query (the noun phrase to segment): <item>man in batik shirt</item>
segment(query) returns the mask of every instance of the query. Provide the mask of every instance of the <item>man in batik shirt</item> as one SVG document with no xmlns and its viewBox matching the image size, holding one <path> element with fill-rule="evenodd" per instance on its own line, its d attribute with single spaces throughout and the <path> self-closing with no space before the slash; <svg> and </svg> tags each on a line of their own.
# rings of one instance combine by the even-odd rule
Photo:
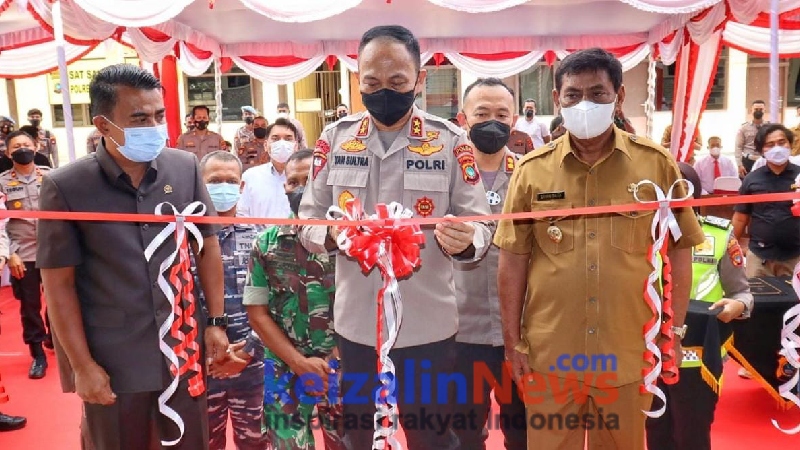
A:
<svg viewBox="0 0 800 450">
<path fill-rule="evenodd" d="M 224 272 L 224 306 L 228 321 L 226 332 L 230 343 L 228 357 L 220 364 L 210 364 L 208 370 L 209 450 L 226 450 L 227 423 L 230 416 L 233 431 L 233 437 L 237 450 L 262 450 L 265 446 L 261 427 L 262 423 L 264 383 L 263 346 L 251 330 L 242 301 L 249 254 L 256 236 L 255 227 L 248 225 L 232 224 L 224 227 L 218 233 Z M 237 203 L 243 184 L 241 180 L 242 166 L 238 157 L 226 151 L 215 151 L 205 156 L 200 162 L 201 172 L 214 208 L 221 217 L 235 217 Z M 205 303 L 201 292 L 201 302 Z"/>
<path fill-rule="evenodd" d="M 269 227 L 258 236 L 252 250 L 244 299 L 251 325 L 265 345 L 265 382 L 264 411 L 266 439 L 275 450 L 313 450 L 315 445 L 311 424 L 316 407 L 327 450 L 344 450 L 340 431 L 341 409 L 337 377 L 338 359 L 334 356 L 335 344 L 332 320 L 332 305 L 334 297 L 335 258 L 326 254 L 311 254 L 298 242 L 298 227 L 291 225 Z M 294 217 L 297 213 L 311 166 L 312 154 L 310 150 L 300 150 L 292 155 L 287 163 L 285 189 Z M 312 380 L 314 385 L 297 385 L 299 380 Z"/>
</svg>

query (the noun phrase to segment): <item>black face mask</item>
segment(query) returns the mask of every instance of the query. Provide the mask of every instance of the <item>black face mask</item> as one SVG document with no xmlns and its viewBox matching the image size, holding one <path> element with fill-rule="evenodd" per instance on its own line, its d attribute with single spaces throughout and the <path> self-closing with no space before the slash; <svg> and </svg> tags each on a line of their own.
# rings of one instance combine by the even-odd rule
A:
<svg viewBox="0 0 800 450">
<path fill-rule="evenodd" d="M 509 142 L 511 127 L 496 120 L 488 121 L 476 124 L 470 128 L 469 135 L 470 140 L 480 152 L 487 154 L 494 154 L 500 151 Z"/>
<path fill-rule="evenodd" d="M 347 112 L 346 111 L 342 111 L 338 113 L 338 118 L 342 118 L 347 116 Z"/>
<path fill-rule="evenodd" d="M 292 192 L 286 194 L 288 198 L 291 209 L 295 216 L 299 216 L 299 208 L 304 192 L 305 186 L 299 186 Z"/>
<path fill-rule="evenodd" d="M 533 110 L 526 110 L 525 114 L 526 118 L 531 118 L 535 115 L 534 114 Z"/>
<path fill-rule="evenodd" d="M 39 119 L 32 119 L 28 121 L 30 122 L 30 124 L 34 127 L 39 127 L 40 123 L 41 125 L 41 120 Z"/>
<path fill-rule="evenodd" d="M 253 132 L 255 137 L 259 139 L 263 139 L 267 137 L 267 132 L 266 128 L 262 127 L 256 127 L 258 128 L 254 128 Z"/>
<path fill-rule="evenodd" d="M 414 89 L 404 93 L 385 88 L 370 94 L 361 92 L 363 104 L 373 118 L 382 124 L 387 126 L 391 126 L 397 123 L 401 118 L 407 114 L 413 105 L 415 96 Z"/>
<path fill-rule="evenodd" d="M 32 149 L 26 148 L 22 148 L 17 150 L 12 153 L 12 157 L 13 161 L 19 164 L 24 165 L 30 164 L 34 159 L 35 153 Z"/>
<path fill-rule="evenodd" d="M 764 114 L 764 112 L 759 110 L 755 110 L 753 114 L 753 118 L 756 120 L 760 120 L 763 118 Z"/>
<path fill-rule="evenodd" d="M 245 117 L 244 120 L 247 125 L 252 125 L 254 123 L 254 119 L 255 118 L 247 116 L 249 117 Z"/>
<path fill-rule="evenodd" d="M 195 124 L 196 128 L 200 130 L 205 130 L 207 127 L 208 126 L 208 122 L 206 121 L 196 121 Z"/>
</svg>

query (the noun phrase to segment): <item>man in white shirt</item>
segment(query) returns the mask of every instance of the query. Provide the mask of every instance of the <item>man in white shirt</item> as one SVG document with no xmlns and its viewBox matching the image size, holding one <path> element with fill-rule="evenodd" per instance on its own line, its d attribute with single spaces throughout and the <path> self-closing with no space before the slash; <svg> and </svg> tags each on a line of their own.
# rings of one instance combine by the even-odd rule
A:
<svg viewBox="0 0 800 450">
<path fill-rule="evenodd" d="M 713 193 L 715 180 L 720 177 L 734 177 L 738 176 L 738 171 L 734 162 L 729 158 L 721 156 L 722 146 L 720 137 L 713 136 L 709 138 L 708 143 L 709 154 L 701 158 L 694 164 L 694 168 L 700 177 L 703 194 L 708 194 Z"/>
<path fill-rule="evenodd" d="M 288 103 L 282 102 L 277 105 L 277 117 L 287 119 L 295 126 L 296 130 L 296 142 L 298 142 L 300 148 L 307 148 L 307 141 L 302 123 L 297 119 L 292 117 L 291 114 Z"/>
<path fill-rule="evenodd" d="M 286 179 L 285 172 L 285 167 L 289 158 L 298 148 L 297 129 L 292 122 L 284 118 L 280 118 L 267 127 L 267 140 L 269 144 L 270 162 L 246 170 L 241 178 L 245 186 L 237 208 L 237 215 L 245 217 L 274 218 L 285 218 L 290 215 L 291 209 L 283 185 Z"/>
<path fill-rule="evenodd" d="M 535 148 L 541 147 L 550 142 L 551 138 L 550 132 L 548 126 L 535 118 L 536 110 L 536 102 L 532 99 L 526 99 L 523 107 L 524 117 L 518 117 L 514 128 L 530 135 Z"/>
</svg>

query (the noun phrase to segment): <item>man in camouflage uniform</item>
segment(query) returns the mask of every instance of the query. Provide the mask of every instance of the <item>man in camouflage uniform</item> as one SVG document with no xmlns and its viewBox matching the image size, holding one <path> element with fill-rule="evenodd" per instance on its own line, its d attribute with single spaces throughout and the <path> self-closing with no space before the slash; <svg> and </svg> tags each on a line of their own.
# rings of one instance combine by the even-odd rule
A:
<svg viewBox="0 0 800 450">
<path fill-rule="evenodd" d="M 241 108 L 243 121 L 246 123 L 237 130 L 234 139 L 234 147 L 240 155 L 243 147 L 246 143 L 254 140 L 255 139 L 253 130 L 256 117 L 258 114 L 257 110 L 251 106 L 242 106 Z"/>
<path fill-rule="evenodd" d="M 230 344 L 228 356 L 222 364 L 211 364 L 208 369 L 209 450 L 224 450 L 226 446 L 226 425 L 230 414 L 236 448 L 240 450 L 262 450 L 265 446 L 261 428 L 264 383 L 263 346 L 251 331 L 242 302 L 249 253 L 256 235 L 255 229 L 248 225 L 227 225 L 218 234 L 224 267 L 225 312 L 228 317 L 227 333 Z M 236 205 L 241 188 L 241 165 L 237 157 L 225 151 L 216 151 L 205 156 L 200 163 L 203 178 L 214 206 L 220 216 L 235 217 Z M 204 299 L 201 292 L 200 297 L 204 304 Z"/>
<path fill-rule="evenodd" d="M 322 427 L 326 450 L 344 450 L 339 429 L 341 414 L 337 376 L 338 360 L 335 356 L 335 344 L 331 313 L 334 295 L 334 258 L 327 254 L 311 254 L 299 243 L 297 226 L 271 226 L 259 234 L 252 251 L 244 300 L 252 326 L 265 344 L 265 378 L 264 415 L 267 440 L 274 450 L 313 450 L 315 446 L 311 425 L 315 407 Z M 311 166 L 312 154 L 309 150 L 302 150 L 293 154 L 287 163 L 285 188 L 293 213 L 292 217 L 296 216 Z M 322 382 L 323 386 L 297 386 L 298 381 L 308 379 Z"/>
</svg>

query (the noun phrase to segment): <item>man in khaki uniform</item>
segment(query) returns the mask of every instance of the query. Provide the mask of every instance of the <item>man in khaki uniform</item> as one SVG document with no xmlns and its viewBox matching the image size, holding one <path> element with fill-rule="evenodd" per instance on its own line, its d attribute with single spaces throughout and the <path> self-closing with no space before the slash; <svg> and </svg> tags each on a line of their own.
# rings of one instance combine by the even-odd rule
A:
<svg viewBox="0 0 800 450">
<path fill-rule="evenodd" d="M 761 156 L 755 152 L 754 140 L 759 130 L 766 122 L 763 119 L 766 106 L 763 100 L 757 100 L 753 102 L 751 109 L 753 120 L 749 122 L 744 123 L 738 131 L 735 142 L 735 158 L 738 168 L 740 177 L 743 177 L 752 170 L 753 165 Z"/>
<path fill-rule="evenodd" d="M 498 279 L 506 356 L 524 393 L 529 417 L 528 448 L 544 449 L 583 449 L 588 430 L 588 448 L 644 449 L 645 435 L 643 410 L 651 410 L 652 394 L 641 394 L 644 344 L 643 327 L 654 316 L 643 299 L 643 288 L 652 269 L 647 259 L 654 211 L 572 216 L 557 214 L 544 219 L 500 221 L 494 241 L 500 248 Z M 554 103 L 560 107 L 567 133 L 559 140 L 524 157 L 513 173 L 503 213 L 529 212 L 636 203 L 633 187 L 642 180 L 652 180 L 665 192 L 681 177 L 673 157 L 658 144 L 611 126 L 615 109 L 625 101 L 621 63 L 605 50 L 592 49 L 575 52 L 563 60 L 556 73 Z M 676 360 L 681 358 L 680 342 L 691 283 L 691 247 L 704 241 L 704 235 L 690 207 L 673 211 L 683 234 L 679 241 L 667 244 L 672 267 L 674 322 Z M 654 187 L 645 185 L 637 190 L 640 200 L 656 200 Z M 551 417 L 560 417 L 565 424 L 576 419 L 578 428 L 560 427 Z M 673 193 L 680 197 L 687 193 L 683 184 Z M 546 424 L 536 427 L 533 420 L 544 417 Z M 593 363 L 588 367 L 580 365 L 580 356 Z"/>
<path fill-rule="evenodd" d="M 0 116 L 0 151 L 4 156 L 6 147 L 5 140 L 10 133 L 14 131 L 15 123 L 13 119 L 9 117 L 5 116 Z"/>
<path fill-rule="evenodd" d="M 497 268 L 499 249 L 492 245 L 485 258 L 478 262 L 454 262 L 454 274 L 459 316 L 459 329 L 456 338 L 457 352 L 455 373 L 463 375 L 466 380 L 466 397 L 457 391 L 451 401 L 456 407 L 456 416 L 477 418 L 463 426 L 452 426 L 459 439 L 462 450 L 485 450 L 489 429 L 499 427 L 503 432 L 506 450 L 523 450 L 527 447 L 525 406 L 516 389 L 495 389 L 495 398 L 500 407 L 499 420 L 489 419 L 493 386 L 479 381 L 481 372 L 488 370 L 497 381 L 509 378 L 504 368 L 504 355 L 501 320 L 497 289 Z M 486 198 L 493 214 L 501 213 L 509 181 L 519 158 L 510 148 L 515 106 L 513 90 L 497 78 L 481 78 L 466 88 L 460 122 L 465 124 L 470 141 L 476 148 L 475 157 L 486 193 Z"/>
<path fill-rule="evenodd" d="M 55 136 L 48 130 L 41 127 L 42 113 L 40 109 L 34 108 L 27 112 L 28 122 L 37 129 L 38 137 L 37 135 L 38 152 L 43 154 L 49 159 L 51 167 L 55 168 L 59 166 L 58 150 Z"/>
<path fill-rule="evenodd" d="M 263 116 L 259 116 L 254 119 L 252 132 L 253 138 L 249 140 L 241 142 L 239 146 L 237 146 L 238 154 L 243 166 L 243 170 L 259 165 L 270 162 L 269 151 L 269 147 L 267 139 L 267 120 Z"/>
<path fill-rule="evenodd" d="M 368 111 L 343 118 L 324 129 L 316 145 L 311 177 L 299 209 L 300 218 L 324 218 L 331 204 L 343 207 L 348 199 L 359 198 L 367 213 L 374 213 L 375 204 L 396 202 L 413 211 L 416 217 L 480 216 L 490 213 L 472 147 L 463 131 L 449 122 L 424 112 L 414 106 L 414 98 L 425 85 L 425 71 L 420 69 L 419 43 L 410 31 L 400 26 L 380 26 L 367 31 L 362 37 L 359 49 L 359 76 L 362 101 Z M 446 424 L 432 429 L 417 425 L 423 420 L 446 421 L 451 412 L 446 393 L 437 394 L 438 386 L 430 386 L 430 399 L 425 401 L 409 384 L 422 369 L 436 380 L 437 374 L 451 374 L 454 367 L 456 333 L 458 329 L 458 313 L 453 278 L 453 259 L 467 262 L 482 259 L 490 244 L 492 224 L 483 222 L 455 222 L 443 220 L 435 226 L 422 227 L 426 242 L 421 248 L 422 268 L 398 282 L 403 304 L 402 326 L 391 355 L 396 369 L 398 405 L 403 415 L 402 425 L 410 449 L 458 449 L 458 440 Z M 364 275 L 357 262 L 340 254 L 336 266 L 336 301 L 334 305 L 334 320 L 344 372 L 369 376 L 370 383 L 355 383 L 345 376 L 341 392 L 351 392 L 367 401 L 345 403 L 345 442 L 350 450 L 371 448 L 373 436 L 371 425 L 375 409 L 372 399 L 376 369 L 376 296 L 383 283 L 378 269 Z M 318 253 L 335 250 L 336 227 L 329 231 L 325 226 L 309 226 L 301 228 L 300 241 L 311 253 Z M 360 418 L 358 425 L 346 417 Z"/>
<path fill-rule="evenodd" d="M 193 117 L 195 128 L 193 131 L 188 131 L 180 136 L 176 147 L 195 154 L 199 160 L 209 153 L 220 150 L 224 141 L 220 135 L 212 131 L 208 130 L 209 118 L 209 110 L 207 106 L 201 105 L 193 107 Z"/>
<path fill-rule="evenodd" d="M 95 127 L 87 138 L 87 154 L 93 153 L 96 151 L 97 147 L 100 143 L 102 138 L 102 135 Z"/>
<path fill-rule="evenodd" d="M 665 129 L 663 133 L 661 141 L 661 145 L 665 148 L 669 150 L 671 146 L 671 143 L 673 126 L 670 123 Z M 702 139 L 701 134 L 698 127 L 693 145 L 693 149 L 695 152 L 702 149 Z"/>
<path fill-rule="evenodd" d="M 37 236 L 38 219 L 9 219 L 6 228 L 10 243 L 8 266 L 10 270 L 13 294 L 21 302 L 21 316 L 23 328 L 23 340 L 29 347 L 33 360 L 29 373 L 29 378 L 36 379 L 42 378 L 46 375 L 47 361 L 42 345 L 51 346 L 45 322 L 42 317 L 41 282 L 40 270 L 36 268 Z M 13 168 L 0 174 L 0 192 L 4 195 L 7 209 L 11 211 L 39 211 L 39 191 L 43 175 L 49 171 L 48 167 L 38 166 L 34 163 L 35 145 L 32 138 L 22 131 L 11 132 L 7 138 L 6 155 L 13 160 Z"/>
</svg>

